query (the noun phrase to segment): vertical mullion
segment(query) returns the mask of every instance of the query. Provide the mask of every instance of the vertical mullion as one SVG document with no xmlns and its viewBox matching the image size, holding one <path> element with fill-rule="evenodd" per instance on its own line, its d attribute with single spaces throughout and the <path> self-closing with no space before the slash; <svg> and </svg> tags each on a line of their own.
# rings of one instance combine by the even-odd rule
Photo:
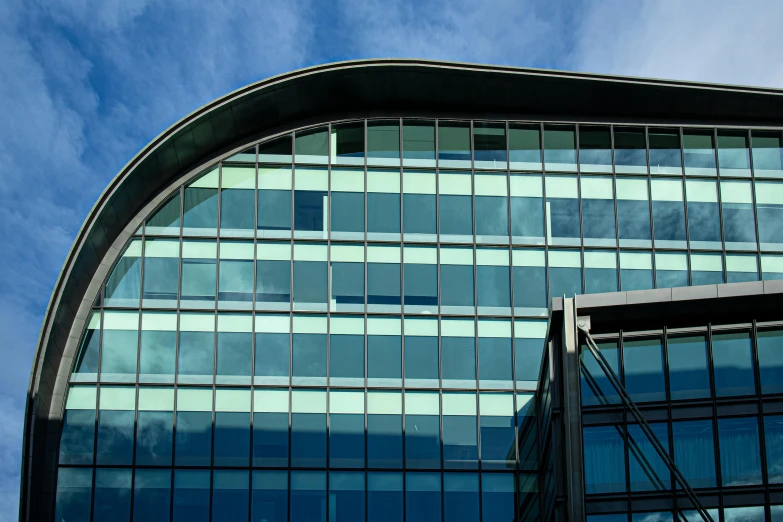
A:
<svg viewBox="0 0 783 522">
<path fill-rule="evenodd" d="M 766 447 L 766 440 L 763 403 L 761 399 L 762 393 L 758 352 L 758 329 L 756 319 L 753 319 L 751 332 L 752 338 L 752 352 L 754 368 L 754 382 L 756 389 L 756 401 L 758 413 L 754 417 L 758 426 L 759 438 L 759 461 L 761 468 L 762 484 L 764 485 L 765 507 L 771 504 L 770 498 L 768 470 Z"/>
<path fill-rule="evenodd" d="M 173 519 L 174 511 L 175 476 L 176 454 L 177 414 L 178 402 L 178 381 L 180 338 L 181 297 L 182 261 L 182 257 L 184 221 L 184 185 L 180 187 L 180 222 L 178 260 L 177 259 L 178 273 L 176 316 L 176 326 L 174 386 L 174 402 L 172 415 L 173 419 L 172 440 L 172 453 L 170 485 L 170 520 Z"/>
<path fill-rule="evenodd" d="M 758 223 L 758 210 L 755 197 L 756 191 L 756 186 L 755 171 L 752 152 L 752 130 L 748 130 L 749 138 L 749 157 L 751 172 L 750 180 L 752 185 L 751 190 L 752 203 L 754 215 L 754 224 L 755 228 L 757 245 L 756 246 L 756 257 L 758 280 L 762 280 L 763 276 L 760 261 L 760 254 L 761 250 L 760 245 L 760 239 Z M 725 251 L 725 245 L 724 247 L 724 253 Z"/>
<path fill-rule="evenodd" d="M 656 246 L 655 235 L 655 230 L 652 188 L 652 176 L 650 164 L 649 130 L 649 127 L 645 126 L 645 135 L 647 139 L 647 164 L 647 175 L 648 197 L 650 218 L 651 236 L 650 249 L 652 278 L 653 288 L 656 288 L 656 279 L 655 246 Z M 686 224 L 686 231 L 687 229 L 687 222 Z"/>
<path fill-rule="evenodd" d="M 720 171 L 719 146 L 717 129 L 714 129 L 714 135 L 716 166 L 717 171 L 716 180 L 716 191 L 718 211 L 719 227 L 721 238 L 721 250 L 723 277 L 723 282 L 727 282 L 727 277 L 725 264 L 726 254 L 726 250 L 724 226 L 722 202 L 721 185 L 722 176 Z M 755 203 L 753 207 L 755 219 Z M 689 268 L 690 266 L 690 254 L 689 256 Z M 750 148 L 748 151 L 750 156 Z M 752 175 L 752 167 L 751 169 L 751 177 Z"/>
<path fill-rule="evenodd" d="M 135 473 L 138 423 L 139 401 L 139 392 L 141 343 L 143 327 L 143 317 L 141 303 L 142 296 L 141 293 L 142 282 L 144 278 L 144 256 L 145 252 L 144 231 L 142 228 L 142 233 L 141 256 L 139 260 L 140 267 L 139 316 L 138 324 L 137 347 L 136 374 L 135 385 L 135 396 L 133 428 L 132 436 L 133 438 L 132 444 L 131 475 L 130 508 L 129 517 L 133 521 L 135 490 Z"/>
<path fill-rule="evenodd" d="M 212 406 L 212 431 L 210 457 L 210 484 L 209 507 L 209 520 L 212 521 L 212 512 L 214 492 L 215 443 L 215 439 L 217 431 L 216 420 L 217 416 L 216 407 L 216 385 L 217 363 L 218 335 L 218 307 L 220 256 L 222 205 L 222 162 L 220 162 L 218 172 L 218 214 L 217 218 L 215 274 L 216 278 L 215 285 L 213 351 L 212 388 L 213 397 Z"/>
<path fill-rule="evenodd" d="M 550 270 L 548 260 L 549 249 L 551 241 L 551 237 L 549 233 L 549 216 L 547 210 L 546 177 L 547 179 L 546 167 L 544 155 L 545 151 L 545 128 L 542 122 L 539 125 L 539 142 L 542 171 L 541 179 L 542 183 L 542 194 L 544 225 L 544 241 L 545 267 L 545 287 L 547 308 L 549 308 L 551 303 L 550 294 Z M 518 501 L 518 492 L 515 491 L 515 497 Z"/>
<path fill-rule="evenodd" d="M 294 243 L 295 221 L 295 192 L 296 170 L 296 149 L 295 145 L 296 131 L 292 137 L 291 201 L 290 224 L 291 230 L 289 240 L 290 254 L 289 275 L 289 306 L 288 310 L 289 318 L 289 372 L 287 388 L 288 394 L 288 422 L 287 475 L 286 508 L 289 519 L 290 517 L 291 506 L 292 462 L 293 453 L 292 446 L 292 434 L 293 428 L 292 424 L 293 414 L 292 408 L 293 398 L 293 388 L 292 384 L 293 374 L 293 320 L 294 270 Z M 327 154 L 330 155 L 329 142 L 330 130 L 327 124 Z"/>
<path fill-rule="evenodd" d="M 614 210 L 615 230 L 615 246 L 616 268 L 616 289 L 620 291 L 620 263 L 619 254 L 620 250 L 619 237 L 619 223 L 618 202 L 616 184 L 617 179 L 614 136 L 615 132 L 615 127 L 611 124 L 609 128 L 610 140 L 610 147 L 612 167 L 612 183 Z"/>
<path fill-rule="evenodd" d="M 580 125 L 574 124 L 575 147 L 576 157 L 577 194 L 578 208 L 578 216 L 580 232 L 579 250 L 580 256 L 580 274 L 581 286 L 580 293 L 584 292 L 585 285 L 584 252 L 583 207 L 581 193 L 581 176 L 580 153 Z"/>
<path fill-rule="evenodd" d="M 255 150 L 254 210 L 253 239 L 253 281 L 251 303 L 251 357 L 250 380 L 249 386 L 250 394 L 249 444 L 248 479 L 248 520 L 252 515 L 252 499 L 253 477 L 252 473 L 253 465 L 254 433 L 254 400 L 256 344 L 256 336 L 255 325 L 256 321 L 257 281 L 257 255 L 258 233 L 259 197 L 259 152 L 260 146 L 256 143 Z"/>
<path fill-rule="evenodd" d="M 686 178 L 685 172 L 684 149 L 684 131 L 683 127 L 679 127 L 680 139 L 680 145 L 682 169 L 681 177 L 681 185 L 683 197 L 683 202 L 684 220 L 686 239 L 686 262 L 687 278 L 690 285 L 691 281 L 690 272 L 690 253 L 691 247 L 690 243 L 689 218 L 687 199 Z M 658 288 L 657 273 L 657 269 L 655 274 L 656 288 Z"/>
<path fill-rule="evenodd" d="M 713 432 L 713 463 L 715 467 L 716 488 L 719 493 L 719 506 L 722 511 L 723 505 L 723 483 L 720 462 L 720 450 L 719 431 L 717 417 L 717 391 L 714 376 L 713 342 L 712 343 L 713 332 L 712 323 L 707 323 L 707 337 L 708 353 L 710 364 L 712 400 L 712 414 L 710 419 L 712 424 Z"/>
<path fill-rule="evenodd" d="M 668 348 L 668 330 L 667 326 L 663 326 L 661 340 L 663 362 L 664 378 L 667 416 L 666 419 L 666 433 L 668 445 L 668 453 L 673 463 L 674 455 L 673 433 L 672 422 L 672 406 L 670 388 L 670 378 Z M 675 484 L 673 471 L 669 470 L 669 485 L 672 490 L 673 505 L 677 510 L 677 498 L 675 490 L 673 489 Z"/>
</svg>

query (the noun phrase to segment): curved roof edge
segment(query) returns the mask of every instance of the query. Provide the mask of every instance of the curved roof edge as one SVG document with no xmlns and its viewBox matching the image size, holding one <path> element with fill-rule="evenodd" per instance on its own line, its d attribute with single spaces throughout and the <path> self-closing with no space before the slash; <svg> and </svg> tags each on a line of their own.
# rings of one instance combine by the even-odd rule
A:
<svg viewBox="0 0 783 522">
<path fill-rule="evenodd" d="M 32 519 L 30 502 L 53 485 L 40 481 L 37 475 L 54 473 L 51 462 L 46 462 L 46 440 L 56 438 L 60 425 L 51 426 L 50 407 L 54 395 L 65 393 L 58 377 L 63 351 L 79 309 L 96 270 L 135 215 L 184 172 L 222 154 L 238 144 L 308 124 L 362 115 L 412 115 L 510 119 L 604 121 L 643 123 L 658 123 L 675 120 L 682 124 L 699 124 L 752 126 L 778 126 L 783 124 L 783 90 L 637 78 L 560 71 L 410 59 L 371 59 L 318 65 L 264 79 L 236 90 L 197 109 L 161 133 L 133 157 L 111 181 L 89 213 L 69 252 L 46 309 L 29 383 L 23 449 L 20 520 Z"/>
</svg>

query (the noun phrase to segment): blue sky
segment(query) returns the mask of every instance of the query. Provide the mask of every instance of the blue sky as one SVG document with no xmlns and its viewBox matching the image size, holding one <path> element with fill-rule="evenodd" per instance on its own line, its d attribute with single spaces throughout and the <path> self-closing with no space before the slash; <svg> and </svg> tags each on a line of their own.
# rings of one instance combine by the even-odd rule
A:
<svg viewBox="0 0 783 522">
<path fill-rule="evenodd" d="M 2 334 L 0 376 L 0 520 L 16 520 L 24 397 L 42 317 L 58 272 L 78 229 L 96 199 L 113 176 L 146 143 L 170 125 L 203 104 L 245 84 L 289 70 L 325 62 L 364 57 L 415 57 L 778 87 L 783 87 L 783 61 L 779 59 L 783 3 L 774 1 L 658 0 L 621 1 L 423 0 L 287 0 L 200 2 L 181 0 L 69 0 L 55 3 L 36 0 L 0 0 L 0 191 L 0 330 Z"/>
</svg>

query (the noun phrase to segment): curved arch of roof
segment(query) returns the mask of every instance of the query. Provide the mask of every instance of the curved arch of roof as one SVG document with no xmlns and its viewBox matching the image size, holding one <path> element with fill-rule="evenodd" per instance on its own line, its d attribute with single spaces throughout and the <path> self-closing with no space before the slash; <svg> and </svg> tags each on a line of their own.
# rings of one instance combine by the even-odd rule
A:
<svg viewBox="0 0 783 522">
<path fill-rule="evenodd" d="M 29 515 L 34 459 L 47 458 L 40 439 L 47 438 L 46 422 L 59 420 L 71 363 L 62 360 L 69 342 L 79 335 L 92 303 L 86 301 L 95 292 L 142 217 L 160 204 L 173 187 L 197 172 L 207 164 L 238 151 L 251 142 L 305 126 L 346 118 L 396 115 L 542 120 L 600 121 L 661 123 L 674 120 L 682 124 L 757 126 L 780 126 L 783 121 L 782 90 L 634 78 L 499 66 L 406 59 L 372 59 L 325 64 L 282 74 L 242 87 L 199 108 L 157 136 L 122 168 L 98 199 L 78 233 L 54 287 L 39 336 L 28 390 L 23 456 L 21 516 Z"/>
</svg>

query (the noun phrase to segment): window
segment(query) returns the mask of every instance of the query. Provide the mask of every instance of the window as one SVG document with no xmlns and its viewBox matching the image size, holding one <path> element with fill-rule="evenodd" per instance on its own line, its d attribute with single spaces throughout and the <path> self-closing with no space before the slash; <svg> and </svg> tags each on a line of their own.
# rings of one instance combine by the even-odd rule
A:
<svg viewBox="0 0 783 522">
<path fill-rule="evenodd" d="M 623 492 L 627 489 L 625 483 L 624 434 L 622 425 L 611 425 L 583 427 L 585 490 L 587 494 Z"/>
<path fill-rule="evenodd" d="M 325 164 L 328 162 L 329 150 L 329 137 L 327 127 L 321 127 L 310 130 L 302 131 L 296 133 L 294 143 L 296 163 Z"/>
<path fill-rule="evenodd" d="M 762 255 L 760 259 L 762 276 L 762 280 L 778 280 L 783 279 L 783 256 L 775 255 Z"/>
<path fill-rule="evenodd" d="M 252 471 L 251 508 L 253 522 L 265 520 L 269 522 L 287 522 L 288 518 L 288 471 L 281 471 L 265 470 L 261 471 Z"/>
<path fill-rule="evenodd" d="M 678 180 L 652 179 L 651 184 L 653 228 L 656 247 L 671 248 L 686 248 L 685 216 L 684 211 L 682 182 Z"/>
<path fill-rule="evenodd" d="M 590 177 L 581 177 L 582 217 L 582 223 L 584 234 L 584 245 L 589 246 L 616 246 L 615 216 L 615 205 L 612 178 Z"/>
<path fill-rule="evenodd" d="M 541 171 L 542 166 L 540 128 L 539 124 L 517 124 L 511 123 L 509 126 L 509 151 L 510 169 L 515 170 Z"/>
<path fill-rule="evenodd" d="M 367 122 L 367 149 L 368 165 L 383 165 L 394 166 L 400 164 L 400 129 L 398 120 L 372 120 Z"/>
<path fill-rule="evenodd" d="M 377 169 L 369 169 L 367 173 L 367 237 L 371 240 L 400 240 L 400 229 L 401 225 L 400 210 L 400 171 L 389 171 Z"/>
<path fill-rule="evenodd" d="M 672 400 L 685 399 L 705 398 L 710 396 L 710 382 L 707 358 L 707 344 L 705 336 L 697 335 L 696 336 L 668 337 L 668 357 L 670 396 Z"/>
<path fill-rule="evenodd" d="M 749 332 L 728 332 L 726 333 L 714 333 L 712 337 L 712 346 L 715 377 L 715 385 L 717 397 L 725 396 L 748 395 L 755 393 L 752 346 Z"/>
<path fill-rule="evenodd" d="M 713 284 L 720 284 L 724 283 L 722 259 L 720 253 L 707 253 L 705 254 L 691 254 L 691 284 L 695 286 Z"/>
<path fill-rule="evenodd" d="M 364 386 L 365 362 L 364 358 L 365 352 L 364 319 L 351 317 L 335 317 L 331 318 L 330 333 L 330 384 L 340 386 Z"/>
<path fill-rule="evenodd" d="M 171 466 L 172 458 L 174 407 L 174 389 L 169 387 L 139 387 L 136 435 L 136 465 L 158 465 Z"/>
<path fill-rule="evenodd" d="M 212 510 L 212 522 L 225 522 L 248 519 L 249 472 L 245 470 L 213 470 Z"/>
<path fill-rule="evenodd" d="M 762 250 L 783 250 L 783 183 L 776 183 L 756 182 L 755 187 L 756 203 L 758 218 L 759 241 Z"/>
<path fill-rule="evenodd" d="M 511 322 L 503 320 L 479 320 L 478 327 L 479 387 L 484 388 L 496 389 L 500 388 L 513 389 L 512 345 Z"/>
<path fill-rule="evenodd" d="M 508 179 L 504 174 L 476 174 L 475 180 L 476 242 L 482 242 L 497 243 L 507 243 L 509 231 L 508 220 Z"/>
<path fill-rule="evenodd" d="M 672 129 L 649 128 L 648 132 L 650 173 L 655 174 L 669 174 L 678 175 L 682 174 L 682 163 L 679 134 L 678 130 Z"/>
<path fill-rule="evenodd" d="M 441 320 L 441 344 L 442 384 L 443 388 L 476 388 L 476 355 L 475 328 L 473 320 L 445 320 Z"/>
<path fill-rule="evenodd" d="M 756 417 L 739 417 L 737 418 L 718 418 L 718 425 L 722 484 L 726 486 L 757 484 L 761 483 L 760 447 L 758 433 L 758 422 Z"/>
<path fill-rule="evenodd" d="M 145 235 L 178 235 L 180 230 L 180 222 L 181 202 L 180 193 L 178 190 L 174 196 L 161 206 L 154 215 L 147 220 L 145 224 Z"/>
<path fill-rule="evenodd" d="M 92 464 L 93 460 L 97 394 L 95 386 L 77 386 L 69 387 L 65 408 L 65 412 L 61 434 L 59 452 L 59 464 Z"/>
<path fill-rule="evenodd" d="M 664 369 L 662 341 L 658 338 L 644 339 L 631 339 L 623 340 L 623 351 L 625 386 L 628 393 L 635 402 L 662 401 L 666 399 L 664 380 Z"/>
<path fill-rule="evenodd" d="M 381 472 L 367 472 L 367 513 L 370 521 L 403 522 L 403 479 L 401 473 Z"/>
<path fill-rule="evenodd" d="M 443 493 L 444 519 L 445 522 L 466 522 L 479 520 L 479 482 L 477 474 L 453 473 L 444 473 L 444 489 Z"/>
<path fill-rule="evenodd" d="M 667 288 L 688 286 L 688 276 L 687 255 L 684 253 L 660 253 L 656 252 L 655 257 L 657 288 Z"/>
<path fill-rule="evenodd" d="M 139 382 L 149 382 L 170 383 L 174 382 L 177 336 L 177 317 L 175 313 L 143 312 L 142 317 L 142 324 L 140 356 Z"/>
<path fill-rule="evenodd" d="M 94 311 L 90 315 L 75 364 L 73 372 L 70 377 L 70 382 L 93 382 L 97 380 L 100 342 L 101 335 L 100 331 L 101 321 L 101 316 L 100 311 Z"/>
<path fill-rule="evenodd" d="M 297 167 L 294 174 L 294 236 L 300 238 L 326 238 L 328 223 L 328 172 L 326 168 L 308 167 Z"/>
<path fill-rule="evenodd" d="M 253 466 L 272 467 L 288 466 L 289 449 L 289 390 L 267 389 L 255 389 L 253 401 L 253 437 L 252 460 Z"/>
<path fill-rule="evenodd" d="M 333 244 L 331 248 L 331 261 L 330 268 L 331 290 L 330 308 L 334 311 L 364 311 L 365 295 L 365 271 L 364 258 L 365 254 L 363 245 L 341 245 Z"/>
<path fill-rule="evenodd" d="M 652 289 L 653 285 L 652 260 L 649 252 L 628 252 L 620 251 L 620 272 L 621 290 L 626 291 Z"/>
<path fill-rule="evenodd" d="M 510 288 L 509 255 L 508 249 L 500 249 L 478 248 L 476 252 L 476 278 L 478 313 L 509 313 L 511 304 Z"/>
<path fill-rule="evenodd" d="M 535 315 L 546 314 L 543 310 L 548 306 L 546 287 L 546 275 L 545 252 L 541 250 L 531 250 L 514 249 L 512 253 L 513 275 L 513 294 L 515 313 L 529 314 L 531 313 Z"/>
<path fill-rule="evenodd" d="M 132 474 L 132 470 L 125 469 L 98 468 L 95 473 L 95 486 L 93 512 L 93 522 L 108 522 L 123 518 L 127 520 L 130 514 Z"/>
<path fill-rule="evenodd" d="M 290 244 L 278 243 L 259 242 L 256 249 L 256 308 L 264 310 L 289 310 L 291 298 L 291 257 L 292 253 Z M 300 265 L 300 269 L 307 268 Z"/>
<path fill-rule="evenodd" d="M 542 320 L 514 320 L 515 373 L 518 389 L 536 389 L 544 348 L 544 340 L 547 329 L 547 322 Z"/>
<path fill-rule="evenodd" d="M 132 240 L 114 267 L 106 283 L 104 291 L 104 306 L 138 307 L 141 283 L 141 270 L 142 240 Z"/>
<path fill-rule="evenodd" d="M 253 328 L 252 317 L 248 314 L 218 314 L 216 383 L 221 384 L 250 384 L 251 380 Z"/>
<path fill-rule="evenodd" d="M 76 468 L 59 468 L 57 475 L 57 491 L 55 505 L 55 520 L 89 520 L 92 501 L 92 470 Z"/>
<path fill-rule="evenodd" d="M 431 469 L 440 467 L 440 413 L 439 394 L 435 392 L 406 392 L 405 397 L 405 464 L 408 469 Z M 410 483 L 407 488 L 410 493 Z"/>
<path fill-rule="evenodd" d="M 554 176 L 548 175 L 545 180 L 546 190 L 546 208 L 547 240 L 550 244 L 561 245 L 580 245 L 579 204 L 577 178 L 568 176 Z"/>
<path fill-rule="evenodd" d="M 512 520 L 515 515 L 514 496 L 514 477 L 511 473 L 504 474 L 484 473 L 481 478 L 482 484 L 482 519 L 487 521 L 492 520 Z"/>
<path fill-rule="evenodd" d="M 690 175 L 715 176 L 716 172 L 715 149 L 712 131 L 691 130 L 684 130 L 683 138 L 685 175 Z"/>
<path fill-rule="evenodd" d="M 215 392 L 214 445 L 213 466 L 247 467 L 250 461 L 250 451 L 251 391 L 246 388 L 218 388 Z M 246 484 L 242 490 L 247 490 Z"/>
<path fill-rule="evenodd" d="M 369 391 L 367 397 L 367 466 L 373 468 L 401 468 L 403 460 L 402 401 L 402 394 L 398 391 Z M 422 425 L 432 429 L 431 422 L 415 416 L 415 420 L 422 420 Z M 425 443 L 419 449 L 426 449 L 429 445 Z M 409 453 L 412 457 L 415 453 Z"/>
<path fill-rule="evenodd" d="M 405 521 L 410 522 L 430 522 L 434 520 L 442 520 L 441 509 L 442 504 L 441 499 L 441 478 L 440 473 L 408 472 L 405 479 L 406 499 L 405 505 L 406 515 Z"/>
<path fill-rule="evenodd" d="M 218 223 L 218 198 L 219 170 L 215 167 L 184 188 L 184 204 L 183 235 L 216 235 Z"/>
<path fill-rule="evenodd" d="M 435 125 L 433 121 L 417 120 L 403 120 L 403 165 L 407 167 L 435 167 Z"/>
<path fill-rule="evenodd" d="M 474 314 L 473 263 L 473 253 L 471 248 L 440 248 L 440 285 L 441 313 L 465 313 Z"/>
<path fill-rule="evenodd" d="M 221 214 L 220 219 L 221 235 L 237 237 L 252 237 L 255 223 L 255 207 L 256 171 L 254 166 L 230 166 L 224 165 L 221 169 Z"/>
<path fill-rule="evenodd" d="M 295 315 L 293 319 L 292 360 L 292 384 L 297 385 L 325 385 L 327 374 L 327 321 L 325 316 L 307 315 Z"/>
<path fill-rule="evenodd" d="M 585 251 L 584 256 L 585 288 L 585 293 L 615 292 L 618 288 L 617 277 L 617 254 L 613 251 Z"/>
<path fill-rule="evenodd" d="M 438 124 L 438 157 L 439 167 L 444 168 L 471 168 L 471 147 L 470 124 L 466 122 L 458 122 L 440 121 Z"/>
<path fill-rule="evenodd" d="M 331 128 L 331 160 L 332 164 L 362 165 L 364 162 L 364 122 L 355 122 L 357 123 L 334 124 Z"/>
<path fill-rule="evenodd" d="M 141 521 L 164 522 L 169 520 L 171 485 L 171 470 L 165 469 L 146 469 L 139 468 L 135 469 L 133 503 L 134 520 Z"/>
<path fill-rule="evenodd" d="M 584 173 L 612 173 L 612 149 L 610 132 L 608 127 L 580 126 L 579 143 L 579 152 L 580 170 Z"/>
<path fill-rule="evenodd" d="M 365 451 L 364 424 L 365 400 L 363 391 L 339 391 L 331 390 L 329 398 L 330 419 L 329 442 L 329 467 L 334 468 L 361 468 L 365 466 L 364 459 Z"/>
<path fill-rule="evenodd" d="M 374 317 L 367 319 L 367 374 L 368 386 L 377 386 L 400 387 L 402 383 L 401 322 L 399 318 L 380 318 Z"/>
<path fill-rule="evenodd" d="M 291 236 L 292 196 L 293 179 L 290 166 L 265 166 L 259 166 L 258 173 L 258 212 L 257 227 L 259 237 L 270 238 L 285 238 Z"/>
<path fill-rule="evenodd" d="M 581 258 L 579 251 L 575 251 L 559 250 L 561 251 L 550 250 L 549 253 L 549 298 L 566 296 L 570 297 L 576 294 L 582 294 L 582 285 Z"/>
<path fill-rule="evenodd" d="M 753 254 L 749 255 L 735 254 L 726 254 L 725 258 L 727 277 L 727 283 L 738 282 L 757 281 L 759 280 L 757 255 Z"/>
<path fill-rule="evenodd" d="M 401 249 L 397 246 L 367 246 L 367 304 L 368 311 L 383 312 L 399 312 L 401 308 Z"/>
<path fill-rule="evenodd" d="M 655 450 L 651 441 L 638 424 L 630 424 L 628 428 L 628 444 L 630 479 L 630 491 L 656 491 L 667 490 L 671 488 L 670 472 L 666 465 Z M 669 452 L 667 423 L 650 423 L 651 430 L 663 447 Z"/>
<path fill-rule="evenodd" d="M 759 365 L 760 378 L 762 393 L 779 393 L 783 392 L 783 330 L 777 329 L 757 331 L 757 342 Z"/>
<path fill-rule="evenodd" d="M 542 181 L 541 175 L 512 175 L 510 179 L 511 228 L 512 242 L 539 245 L 544 245 L 544 211 Z"/>
<path fill-rule="evenodd" d="M 582 345 L 580 349 L 580 357 L 581 361 L 580 376 L 581 397 L 583 406 L 619 403 L 620 399 L 610 381 L 586 345 Z M 605 341 L 597 343 L 600 353 L 604 355 L 614 373 L 620 378 L 619 352 L 616 341 Z"/>
<path fill-rule="evenodd" d="M 293 390 L 292 394 L 291 425 L 291 466 L 296 467 L 317 467 L 321 468 L 326 466 L 327 431 L 326 406 L 327 397 L 325 390 Z M 292 474 L 292 488 L 294 487 Z M 292 493 L 292 507 L 294 498 Z"/>
<path fill-rule="evenodd" d="M 722 130 L 718 132 L 718 160 L 721 176 L 733 176 L 750 177 L 749 146 L 747 132 L 737 131 Z"/>
<path fill-rule="evenodd" d="M 720 181 L 720 189 L 723 218 L 723 230 L 726 249 L 756 250 L 756 236 L 754 215 L 750 182 Z"/>
<path fill-rule="evenodd" d="M 574 127 L 561 125 L 545 125 L 544 130 L 544 153 L 545 167 L 547 171 L 551 171 L 572 172 L 576 171 L 576 140 Z"/>
<path fill-rule="evenodd" d="M 700 248 L 721 249 L 720 213 L 718 205 L 717 187 L 714 181 L 700 181 L 686 180 L 686 195 L 688 218 L 688 229 L 691 248 Z"/>
<path fill-rule="evenodd" d="M 327 246 L 323 244 L 295 244 L 293 255 L 294 259 L 293 296 L 294 310 L 326 310 L 328 293 L 327 288 L 328 279 L 327 260 Z"/>
<path fill-rule="evenodd" d="M 405 386 L 413 388 L 420 387 L 439 387 L 439 358 L 438 323 L 436 319 L 418 319 L 406 317 L 404 321 L 405 335 L 404 339 L 405 347 L 404 355 L 405 359 Z"/>
<path fill-rule="evenodd" d="M 513 395 L 509 393 L 481 393 L 479 397 L 481 446 L 481 469 L 514 469 L 516 457 L 514 451 L 515 443 L 515 429 L 513 399 Z"/>
<path fill-rule="evenodd" d="M 506 135 L 505 124 L 501 123 L 474 122 L 473 129 L 473 137 L 475 152 L 474 164 L 476 169 L 506 169 L 507 161 L 506 146 Z"/>
<path fill-rule="evenodd" d="M 254 277 L 254 248 L 252 242 L 241 242 L 221 241 L 219 254 L 220 260 L 218 282 L 218 307 L 225 309 L 250 310 L 252 306 Z"/>
<path fill-rule="evenodd" d="M 437 313 L 438 282 L 437 273 L 437 252 L 436 248 L 412 247 L 406 246 L 403 253 L 404 257 L 404 286 L 405 290 L 404 301 L 406 312 L 417 313 Z"/>
<path fill-rule="evenodd" d="M 337 522 L 365 522 L 365 478 L 363 472 L 329 471 L 329 483 L 330 521 Z"/>
<path fill-rule="evenodd" d="M 536 429 L 536 415 L 534 398 L 534 394 L 530 393 L 517 393 L 516 398 L 517 447 L 519 454 L 519 464 L 521 469 L 529 470 L 533 470 L 537 469 L 539 464 L 536 440 L 537 436 Z"/>
<path fill-rule="evenodd" d="M 326 473 L 317 471 L 292 471 L 290 481 L 290 522 L 300 522 L 325 521 L 327 516 L 326 509 L 327 496 L 326 485 Z"/>
<path fill-rule="evenodd" d="M 364 240 L 364 171 L 360 169 L 333 168 L 331 172 L 331 213 L 330 232 L 332 238 L 341 239 Z"/>
<path fill-rule="evenodd" d="M 755 177 L 760 178 L 778 178 L 783 177 L 783 143 L 780 132 L 752 131 L 752 152 L 753 166 Z"/>
<path fill-rule="evenodd" d="M 177 305 L 180 262 L 180 245 L 178 240 L 152 239 L 146 239 L 145 244 L 143 290 L 143 307 L 152 307 L 175 308 Z"/>
<path fill-rule="evenodd" d="M 180 315 L 178 365 L 178 383 L 212 383 L 214 371 L 215 314 L 199 313 L 183 313 Z"/>
<path fill-rule="evenodd" d="M 209 466 L 211 462 L 213 389 L 193 388 L 186 388 L 180 387 L 177 391 L 177 400 L 175 448 L 175 466 Z M 175 507 L 178 503 L 176 491 L 175 493 Z M 175 477 L 175 490 L 177 481 Z"/>
<path fill-rule="evenodd" d="M 442 398 L 443 446 L 443 467 L 449 469 L 474 469 L 478 467 L 478 443 L 476 409 L 476 393 L 443 393 Z"/>
<path fill-rule="evenodd" d="M 291 155 L 293 148 L 292 137 L 288 135 L 259 144 L 258 159 L 258 163 L 278 163 L 280 162 L 291 163 Z M 245 152 L 253 153 L 250 157 L 251 161 L 255 158 L 255 151 L 251 149 Z"/>
<path fill-rule="evenodd" d="M 783 416 L 779 415 L 765 415 L 763 420 L 764 427 L 768 481 L 771 484 L 778 484 L 783 482 Z"/>
<path fill-rule="evenodd" d="M 201 308 L 214 309 L 215 305 L 217 256 L 217 244 L 213 241 L 184 241 L 182 247 L 181 308 Z"/>
<path fill-rule="evenodd" d="M 617 178 L 616 183 L 616 196 L 619 242 L 620 247 L 638 247 L 647 248 L 651 247 L 650 214 L 648 183 L 646 179 L 638 178 Z"/>
<path fill-rule="evenodd" d="M 646 174 L 647 170 L 647 155 L 644 131 L 642 128 L 629 128 L 617 127 L 614 129 L 615 165 L 615 172 L 619 174 Z"/>
<path fill-rule="evenodd" d="M 109 311 L 104 311 L 101 359 L 101 382 L 134 382 L 136 378 L 137 367 L 139 312 Z"/>
<path fill-rule="evenodd" d="M 406 241 L 411 240 L 433 242 L 437 240 L 436 182 L 436 175 L 434 171 L 414 171 L 406 170 L 403 174 L 403 230 Z"/>
<path fill-rule="evenodd" d="M 472 184 L 472 180 L 469 172 L 448 172 L 440 171 L 438 175 L 439 195 L 439 230 L 442 241 L 455 242 L 473 242 L 473 237 Z"/>
</svg>

